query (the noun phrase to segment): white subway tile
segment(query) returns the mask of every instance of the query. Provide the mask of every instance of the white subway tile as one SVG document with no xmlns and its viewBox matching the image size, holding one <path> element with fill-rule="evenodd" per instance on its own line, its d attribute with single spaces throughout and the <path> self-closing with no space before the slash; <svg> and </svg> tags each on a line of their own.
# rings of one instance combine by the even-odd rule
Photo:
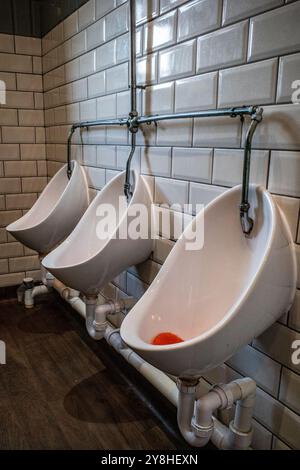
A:
<svg viewBox="0 0 300 470">
<path fill-rule="evenodd" d="M 253 348 L 247 345 L 240 350 L 226 362 L 230 366 L 245 376 L 249 376 L 255 380 L 257 384 L 267 392 L 276 397 L 279 389 L 281 366 L 276 362 L 266 356 Z"/>
<path fill-rule="evenodd" d="M 4 194 L 18 193 L 21 192 L 21 182 L 19 178 L 1 178 L 1 193 Z"/>
<path fill-rule="evenodd" d="M 118 63 L 123 62 L 127 60 L 129 60 L 129 35 L 130 34 L 126 33 L 116 39 L 116 62 Z"/>
<path fill-rule="evenodd" d="M 64 39 L 67 40 L 78 32 L 78 11 L 76 11 L 70 15 L 64 20 L 63 25 L 63 31 Z"/>
<path fill-rule="evenodd" d="M 291 85 L 295 82 L 300 79 L 300 53 L 298 53 L 279 58 L 278 88 L 277 91 L 277 102 L 291 102 L 292 98 L 292 94 L 297 90 Z M 296 87 L 299 88 L 299 86 Z"/>
<path fill-rule="evenodd" d="M 40 268 L 40 264 L 38 256 L 24 256 L 26 257 L 18 258 L 13 258 L 9 259 L 9 270 L 11 273 L 38 269 Z"/>
<path fill-rule="evenodd" d="M 127 289 L 128 295 L 132 295 L 134 298 L 139 299 L 146 291 L 148 287 L 149 286 L 133 275 L 129 273 L 127 273 Z M 0 277 L 0 284 L 1 282 L 1 275 Z"/>
<path fill-rule="evenodd" d="M 206 74 L 184 79 L 177 80 L 175 84 L 175 112 L 186 112 L 195 110 L 196 111 L 204 109 L 216 108 L 216 102 L 218 73 L 214 72 L 212 73 Z"/>
<path fill-rule="evenodd" d="M 17 144 L 0 144 L 0 160 L 17 160 L 21 157 L 19 157 L 20 154 L 19 149 L 19 145 Z"/>
<path fill-rule="evenodd" d="M 176 41 L 176 12 L 174 11 L 152 21 L 144 26 L 144 34 L 143 43 L 144 53 L 152 51 L 168 45 L 174 44 Z"/>
<path fill-rule="evenodd" d="M 166 83 L 152 86 L 147 88 L 143 94 L 143 113 L 148 114 L 169 113 L 173 111 L 174 91 L 174 83 Z"/>
<path fill-rule="evenodd" d="M 22 216 L 22 212 L 20 210 L 17 210 L 13 211 L 9 211 L 1 212 L 0 215 L 0 227 L 4 227 L 20 218 Z M 6 258 L 12 256 L 18 256 L 18 254 L 14 254 L 18 249 L 17 245 L 20 245 L 23 252 L 23 248 L 21 244 L 17 243 L 18 244 L 14 244 L 14 249 L 9 243 L 8 245 L 4 247 L 2 245 L 1 253 L 1 257 Z M 7 248 L 4 252 L 3 248 Z M 10 250 L 8 254 L 7 250 Z"/>
<path fill-rule="evenodd" d="M 284 3 L 284 0 L 228 0 L 224 0 L 223 15 L 223 24 L 228 24 L 244 18 L 250 17 L 255 15 L 261 12 L 263 12 L 281 5 Z"/>
<path fill-rule="evenodd" d="M 34 105 L 35 109 L 44 109 L 44 94 L 42 93 L 34 93 Z"/>
<path fill-rule="evenodd" d="M 282 404 L 260 389 L 257 389 L 257 393 L 255 405 L 255 411 L 254 415 L 260 423 L 265 426 L 279 437 L 289 444 L 289 446 L 295 449 L 298 449 L 300 445 L 300 436 L 298 431 L 300 424 L 300 417 L 288 408 L 283 406 Z"/>
<path fill-rule="evenodd" d="M 126 126 L 109 126 L 107 129 L 107 143 L 109 144 L 122 145 L 127 145 L 128 143 L 128 134 L 129 132 Z"/>
<path fill-rule="evenodd" d="M 87 31 L 87 48 L 90 49 L 98 46 L 103 43 L 104 43 L 105 39 L 105 36 L 104 19 L 101 19 L 95 23 L 88 28 Z"/>
<path fill-rule="evenodd" d="M 161 0 L 160 3 L 160 13 L 163 13 L 170 10 L 171 9 L 176 7 L 179 6 L 187 0 Z"/>
<path fill-rule="evenodd" d="M 109 95 L 101 97 L 97 99 L 97 118 L 100 119 L 115 118 L 116 116 L 116 96 L 114 93 L 113 95 Z"/>
<path fill-rule="evenodd" d="M 150 2 L 147 0 L 136 0 L 136 24 L 140 24 L 156 17 L 159 13 L 159 4 L 158 0 L 151 0 Z"/>
<path fill-rule="evenodd" d="M 172 179 L 162 178 L 157 177 L 155 180 L 155 203 L 160 204 L 169 204 L 167 205 L 177 204 L 183 206 L 188 203 L 188 183 L 186 182 Z"/>
<path fill-rule="evenodd" d="M 285 326 L 275 322 L 272 326 L 261 335 L 253 341 L 253 346 L 262 352 L 268 355 L 273 359 L 293 370 L 299 373 L 300 369 L 300 365 L 293 364 L 292 359 L 292 354 L 293 350 L 291 346 L 294 340 L 300 340 L 300 333 L 292 330 Z"/>
<path fill-rule="evenodd" d="M 9 34 L 0 34 L 0 52 L 10 53 L 14 53 L 15 51 L 14 40 L 14 36 Z"/>
<path fill-rule="evenodd" d="M 66 108 L 65 106 L 61 106 L 54 109 L 54 124 L 56 125 L 61 124 L 65 124 L 67 120 L 66 115 Z"/>
<path fill-rule="evenodd" d="M 10 54 L 0 53 L 0 68 L 1 70 L 5 70 L 7 72 L 15 72 L 32 73 L 32 59 L 30 56 L 24 55 Z"/>
<path fill-rule="evenodd" d="M 192 119 L 178 119 L 171 121 L 163 121 L 158 123 L 157 130 L 157 145 L 168 145 L 183 146 L 187 147 L 191 146 L 192 142 L 192 135 L 193 123 Z"/>
<path fill-rule="evenodd" d="M 227 186 L 234 186 L 240 184 L 242 180 L 243 162 L 244 154 L 243 150 L 235 149 L 216 149 L 214 155 L 213 176 L 212 183 Z M 250 181 L 253 183 L 266 186 L 269 155 L 269 151 L 253 151 L 252 153 L 250 175 Z"/>
<path fill-rule="evenodd" d="M 174 242 L 168 239 L 160 238 L 159 238 L 155 240 L 154 244 L 153 259 L 158 263 L 163 264 L 175 244 Z"/>
<path fill-rule="evenodd" d="M 300 205 L 300 200 L 295 198 L 280 196 L 273 196 L 277 204 L 283 212 L 286 218 L 291 230 L 292 235 L 294 242 L 296 239 L 298 221 L 298 217 Z"/>
<path fill-rule="evenodd" d="M 194 36 L 198 36 L 218 28 L 220 26 L 222 11 L 222 2 L 219 0 L 195 0 L 187 3 L 178 9 L 178 40 L 180 41 Z"/>
<path fill-rule="evenodd" d="M 111 68 L 106 71 L 106 89 L 107 93 L 109 93 L 126 90 L 129 86 L 128 67 L 128 63 L 125 63 L 112 68 Z"/>
<path fill-rule="evenodd" d="M 108 145 L 104 146 L 97 146 L 97 164 L 102 167 L 107 168 L 116 168 L 117 164 L 116 155 L 116 147 L 112 145 Z"/>
<path fill-rule="evenodd" d="M 108 13 L 115 8 L 116 4 L 116 0 L 96 0 L 96 18 L 98 18 L 102 17 Z"/>
<path fill-rule="evenodd" d="M 95 21 L 95 0 L 90 0 L 82 6 L 78 11 L 78 18 L 79 30 L 81 30 L 87 27 L 87 26 Z"/>
<path fill-rule="evenodd" d="M 284 367 L 282 371 L 279 399 L 282 402 L 298 414 L 300 414 L 300 406 L 299 402 L 300 390 L 300 375 L 296 374 L 289 370 Z"/>
<path fill-rule="evenodd" d="M 300 162 L 300 152 L 278 151 L 272 151 L 271 156 L 270 171 L 268 188 L 272 192 L 289 196 L 300 197 L 300 174 L 299 170 Z"/>
<path fill-rule="evenodd" d="M 196 41 L 192 40 L 172 47 L 166 50 L 159 52 L 159 80 L 164 81 L 169 80 L 174 78 L 178 78 L 194 74 L 195 66 L 195 61 Z"/>
<path fill-rule="evenodd" d="M 96 99 L 91 99 L 93 100 L 84 101 L 80 103 L 80 120 L 83 121 L 87 121 L 96 120 L 97 116 L 97 112 Z"/>
<path fill-rule="evenodd" d="M 194 214 L 198 212 L 202 205 L 206 206 L 208 204 L 217 197 L 221 195 L 227 189 L 223 188 L 214 186 L 209 184 L 203 184 L 190 182 L 190 187 L 189 202 L 191 205 L 192 213 Z"/>
<path fill-rule="evenodd" d="M 24 277 L 24 273 L 22 272 L 23 273 L 5 274 L 1 275 L 0 278 L 0 287 L 17 286 L 19 286 L 23 281 Z"/>
<path fill-rule="evenodd" d="M 72 96 L 74 101 L 80 101 L 87 98 L 87 79 L 85 78 L 80 80 L 79 80 L 72 83 Z"/>
<path fill-rule="evenodd" d="M 0 81 L 1 79 L 4 83 L 5 81 L 6 90 L 16 90 L 16 76 L 14 73 L 0 72 Z"/>
<path fill-rule="evenodd" d="M 33 93 L 31 92 L 11 91 L 7 91 L 6 96 L 6 107 L 19 108 L 29 108 L 33 109 L 34 107 L 34 100 Z"/>
<path fill-rule="evenodd" d="M 202 36 L 198 38 L 197 51 L 197 72 L 200 73 L 214 69 L 227 67 L 240 64 L 246 61 L 248 23 L 246 21 L 221 29 L 218 31 Z"/>
<path fill-rule="evenodd" d="M 21 153 L 21 159 L 24 160 L 42 160 L 46 159 L 46 152 L 45 145 L 43 144 L 22 144 L 20 145 Z"/>
<path fill-rule="evenodd" d="M 4 274 L 8 273 L 8 260 L 3 259 L 1 260 L 0 261 L 0 274 Z"/>
<path fill-rule="evenodd" d="M 97 97 L 101 95 L 105 94 L 105 72 L 103 71 L 96 74 L 92 75 L 88 77 L 88 96 L 89 98 L 93 97 Z"/>
<path fill-rule="evenodd" d="M 263 122 L 258 126 L 253 139 L 253 147 L 258 148 L 295 150 L 300 150 L 300 135 L 299 131 L 300 121 L 300 115 L 298 106 L 293 104 L 288 105 L 266 106 L 264 108 Z"/>
<path fill-rule="evenodd" d="M 297 2 L 252 18 L 250 22 L 249 60 L 256 60 L 298 51 L 300 48 L 300 30 L 299 26 L 300 8 L 300 4 L 297 0 Z"/>
<path fill-rule="evenodd" d="M 33 127 L 3 127 L 2 130 L 2 139 L 3 143 L 34 143 L 35 141 L 35 131 Z"/>
<path fill-rule="evenodd" d="M 22 126 L 43 126 L 44 124 L 44 114 L 43 110 L 20 110 L 18 111 L 19 117 L 19 125 Z"/>
<path fill-rule="evenodd" d="M 82 54 L 87 51 L 86 40 L 86 30 L 84 30 L 72 37 L 71 42 L 71 52 L 73 58 Z"/>
<path fill-rule="evenodd" d="M 125 146 L 117 146 L 116 151 L 117 162 L 116 165 L 119 170 L 123 170 L 126 168 L 126 164 L 130 153 L 131 147 Z M 136 150 L 132 159 L 132 162 L 131 167 L 137 171 L 139 172 L 141 171 L 140 154 L 140 148 L 136 148 Z"/>
<path fill-rule="evenodd" d="M 143 147 L 141 150 L 141 172 L 148 175 L 167 176 L 171 177 L 171 148 Z"/>
<path fill-rule="evenodd" d="M 172 171 L 172 177 L 179 179 L 184 179 L 193 181 L 197 181 L 211 183 L 212 161 L 212 149 L 182 148 L 173 148 Z"/>
<path fill-rule="evenodd" d="M 92 51 L 80 57 L 79 66 L 80 73 L 80 77 L 83 77 L 95 73 L 96 69 L 96 51 Z"/>
<path fill-rule="evenodd" d="M 241 66 L 230 69 L 220 71 L 219 86 L 219 91 L 218 106 L 221 107 L 257 104 L 261 105 L 267 103 L 271 103 L 275 101 L 276 86 L 277 80 L 277 58 L 265 61 Z"/>
<path fill-rule="evenodd" d="M 35 176 L 37 175 L 36 162 L 34 161 L 7 161 L 9 162 L 4 162 L 5 176 L 8 177 L 18 177 Z"/>
<path fill-rule="evenodd" d="M 89 167 L 85 167 L 85 170 L 89 186 L 96 189 L 101 189 L 104 187 L 105 183 L 105 170 L 100 168 Z"/>
<path fill-rule="evenodd" d="M 22 36 L 15 36 L 15 43 L 16 53 L 19 54 L 26 54 L 30 55 L 41 56 L 41 39 L 37 38 Z"/>
<path fill-rule="evenodd" d="M 228 117 L 220 117 L 216 118 L 207 118 L 195 119 L 194 122 L 193 145 L 200 147 L 239 147 L 241 142 L 241 123 L 239 119 L 228 119 Z"/>
<path fill-rule="evenodd" d="M 17 87 L 19 91 L 32 91 L 43 92 L 43 79 L 42 75 L 21 74 L 17 74 Z"/>
<path fill-rule="evenodd" d="M 157 82 L 157 54 L 153 54 L 146 57 L 142 58 L 138 60 L 136 65 L 136 69 L 137 85 L 148 85 Z"/>
<path fill-rule="evenodd" d="M 275 436 L 273 436 L 273 441 L 272 450 L 291 450 L 291 448 L 289 447 L 282 441 Z"/>
<path fill-rule="evenodd" d="M 83 154 L 82 161 L 83 165 L 94 166 L 98 165 L 97 164 L 97 147 L 94 145 L 84 145 L 83 148 Z"/>
<path fill-rule="evenodd" d="M 116 42 L 117 41 L 113 40 L 99 47 L 96 51 L 96 66 L 97 70 L 100 70 L 105 69 L 112 66 L 116 64 Z"/>
<path fill-rule="evenodd" d="M 297 290 L 296 293 L 292 308 L 291 309 L 289 315 L 288 325 L 292 328 L 300 332 L 300 290 Z"/>
<path fill-rule="evenodd" d="M 106 41 L 110 39 L 120 35 L 128 31 L 129 27 L 128 3 L 124 4 L 124 5 L 108 14 L 105 18 L 105 37 Z"/>
<path fill-rule="evenodd" d="M 81 59 L 77 58 L 65 64 L 65 76 L 66 82 L 74 81 L 75 80 L 79 79 L 80 75 L 80 70 L 79 68 L 80 60 Z"/>
<path fill-rule="evenodd" d="M 18 114 L 17 110 L 13 109 L 0 109 L 0 125 L 13 126 L 18 126 Z"/>
</svg>

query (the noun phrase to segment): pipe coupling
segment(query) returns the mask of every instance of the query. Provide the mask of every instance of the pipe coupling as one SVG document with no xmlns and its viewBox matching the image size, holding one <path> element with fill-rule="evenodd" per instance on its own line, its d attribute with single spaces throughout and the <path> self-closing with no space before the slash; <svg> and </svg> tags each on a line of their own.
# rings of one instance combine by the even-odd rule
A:
<svg viewBox="0 0 300 470">
<path fill-rule="evenodd" d="M 182 379 L 178 378 L 176 382 L 177 387 L 180 393 L 191 394 L 195 394 L 196 392 L 197 387 L 199 383 L 199 379 L 198 378 Z"/>
<path fill-rule="evenodd" d="M 214 428 L 214 423 L 212 418 L 211 421 L 211 425 L 209 426 L 204 426 L 200 425 L 196 422 L 195 418 L 193 418 L 191 424 L 191 426 L 193 433 L 196 437 L 203 438 L 210 438 L 211 434 L 212 435 Z"/>
<path fill-rule="evenodd" d="M 219 384 L 214 386 L 212 390 L 216 392 L 217 393 L 219 397 L 221 402 L 221 407 L 220 405 L 219 409 L 229 409 L 233 406 L 234 402 L 234 396 L 232 392 L 229 387 L 225 384 Z"/>
<path fill-rule="evenodd" d="M 251 444 L 253 436 L 253 428 L 248 432 L 242 432 L 238 430 L 234 427 L 234 423 L 232 420 L 229 425 L 230 432 L 229 443 L 229 448 L 231 449 L 235 449 L 237 450 L 242 449 L 244 450 L 249 448 Z"/>
</svg>

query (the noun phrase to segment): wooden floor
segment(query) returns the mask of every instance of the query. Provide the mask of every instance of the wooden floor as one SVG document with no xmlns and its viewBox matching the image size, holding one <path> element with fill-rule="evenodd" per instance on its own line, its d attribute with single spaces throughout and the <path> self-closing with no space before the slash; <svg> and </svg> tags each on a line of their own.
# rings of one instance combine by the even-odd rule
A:
<svg viewBox="0 0 300 470">
<path fill-rule="evenodd" d="M 175 409 L 170 405 L 142 378 L 102 341 L 96 343 L 87 336 L 81 319 L 54 294 L 43 299 L 33 310 L 27 311 L 14 300 L 0 300 L 0 339 L 6 342 L 7 352 L 7 365 L 0 365 L 0 449 L 147 449 L 187 449 L 188 447 L 178 434 Z"/>
</svg>

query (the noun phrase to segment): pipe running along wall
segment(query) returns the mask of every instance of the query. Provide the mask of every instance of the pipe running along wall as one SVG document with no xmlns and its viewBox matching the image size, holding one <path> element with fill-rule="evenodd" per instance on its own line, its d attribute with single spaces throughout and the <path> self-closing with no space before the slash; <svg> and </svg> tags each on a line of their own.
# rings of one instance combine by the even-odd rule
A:
<svg viewBox="0 0 300 470">
<path fill-rule="evenodd" d="M 255 398 L 256 384 L 252 379 L 248 378 L 236 380 L 228 384 L 215 386 L 211 389 L 202 387 L 201 396 L 198 396 L 199 389 L 198 385 L 199 379 L 178 380 L 176 385 L 175 380 L 146 362 L 123 342 L 118 329 L 112 326 L 107 319 L 107 316 L 132 307 L 136 301 L 131 298 L 124 298 L 117 302 L 109 301 L 103 304 L 97 304 L 97 297 L 83 300 L 79 298 L 79 293 L 67 287 L 59 281 L 55 279 L 52 284 L 53 288 L 58 292 L 65 301 L 86 320 L 87 328 L 91 337 L 96 340 L 105 339 L 109 345 L 115 349 L 120 355 L 144 377 L 177 408 L 177 420 L 180 431 L 185 440 L 192 446 L 203 447 L 210 441 L 219 449 L 249 449 L 252 438 L 252 417 Z M 228 427 L 215 418 L 214 413 L 218 410 L 230 409 L 236 403 L 234 418 Z"/>
<path fill-rule="evenodd" d="M 245 143 L 244 154 L 242 192 L 240 208 L 240 217 L 242 230 L 246 237 L 250 236 L 253 226 L 253 221 L 249 215 L 250 205 L 248 199 L 252 141 L 257 125 L 262 121 L 263 109 L 256 106 L 244 106 L 232 108 L 193 112 L 146 116 L 138 116 L 136 102 L 137 104 L 136 63 L 136 9 L 135 0 L 130 0 L 130 75 L 131 109 L 127 118 L 99 120 L 76 123 L 71 127 L 68 139 L 67 163 L 67 172 L 69 179 L 72 173 L 71 154 L 71 143 L 73 135 L 76 129 L 88 128 L 99 126 L 127 126 L 131 134 L 131 148 L 126 167 L 126 173 L 124 187 L 124 192 L 129 202 L 132 193 L 132 189 L 130 181 L 131 169 L 131 164 L 136 148 L 136 135 L 140 125 L 146 123 L 150 124 L 166 120 L 184 119 L 208 117 L 228 116 L 234 118 L 238 117 L 242 118 L 246 115 L 251 116 L 251 123 L 248 130 Z"/>
</svg>

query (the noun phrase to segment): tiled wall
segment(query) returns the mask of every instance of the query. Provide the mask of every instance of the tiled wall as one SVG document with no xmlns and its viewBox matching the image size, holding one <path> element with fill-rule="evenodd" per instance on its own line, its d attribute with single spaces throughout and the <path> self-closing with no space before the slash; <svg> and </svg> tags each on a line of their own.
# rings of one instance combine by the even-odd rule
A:
<svg viewBox="0 0 300 470">
<path fill-rule="evenodd" d="M 137 76 L 139 84 L 147 85 L 146 90 L 139 93 L 139 113 L 167 113 L 248 104 L 264 104 L 266 115 L 255 136 L 251 180 L 268 187 L 287 216 L 295 242 L 300 243 L 299 220 L 300 188 L 300 105 L 291 104 L 291 82 L 300 78 L 300 0 L 284 5 L 284 0 L 207 0 L 185 1 L 158 0 L 146 1 L 137 0 L 138 33 L 137 38 Z M 46 136 L 49 176 L 53 175 L 66 159 L 66 138 L 69 124 L 75 121 L 127 116 L 129 109 L 128 72 L 128 3 L 113 0 L 90 1 L 43 39 Z M 183 121 L 147 126 L 138 135 L 139 147 L 135 157 L 135 166 L 148 177 L 156 203 L 207 203 L 226 188 L 241 182 L 244 129 L 239 121 L 222 119 Z M 300 290 L 291 312 L 259 338 L 233 357 L 228 363 L 207 375 L 208 382 L 225 381 L 241 374 L 253 377 L 259 386 L 255 415 L 255 429 L 254 448 L 300 448 L 300 368 L 291 363 L 291 345 L 293 340 L 300 339 Z M 122 128 L 95 128 L 81 134 L 73 148 L 73 155 L 85 164 L 91 188 L 100 190 L 117 171 L 124 169 L 129 150 L 127 131 Z M 128 294 L 140 297 L 154 277 L 175 242 L 161 238 L 156 244 L 152 259 L 120 276 L 106 291 L 110 295 Z M 300 246 L 296 245 L 299 265 Z"/>
<path fill-rule="evenodd" d="M 147 0 L 137 0 L 138 30 L 137 38 L 138 82 L 147 85 L 146 90 L 139 93 L 139 112 L 146 113 L 179 112 L 245 104 L 263 104 L 265 109 L 264 119 L 255 136 L 251 180 L 264 185 L 271 191 L 288 218 L 294 239 L 300 268 L 300 244 L 299 217 L 300 191 L 300 105 L 291 104 L 292 82 L 300 79 L 300 1 L 268 0 Z M 128 72 L 128 2 L 113 0 L 91 0 L 51 31 L 43 40 L 44 89 L 48 176 L 52 176 L 66 160 L 66 141 L 69 125 L 75 121 L 128 115 L 129 109 Z M 156 203 L 207 203 L 227 188 L 241 182 L 244 127 L 238 120 L 219 118 L 214 120 L 182 121 L 144 127 L 138 135 L 139 147 L 133 164 L 147 176 Z M 300 367 L 291 363 L 291 343 L 300 337 L 300 289 L 291 312 L 231 359 L 227 364 L 213 371 L 204 378 L 209 382 L 225 381 L 241 375 L 249 375 L 257 381 L 258 389 L 256 406 L 254 447 L 269 449 L 300 448 Z M 122 128 L 95 128 L 76 136 L 72 155 L 85 165 L 91 188 L 98 190 L 117 172 L 123 170 L 129 152 L 127 131 Z M 156 244 L 152 258 L 141 266 L 132 268 L 107 287 L 106 293 L 113 296 L 126 294 L 141 296 L 160 268 L 175 241 L 161 238 Z M 18 141 L 12 158 L 28 159 L 27 147 L 19 145 L 21 136 L 17 136 Z M 16 178 L 25 193 L 27 174 Z M 22 129 L 22 140 L 33 139 L 33 132 Z M 13 209 L 13 218 L 19 215 L 21 208 Z M 14 130 L 8 130 L 2 137 L 8 138 Z M 34 162 L 37 173 L 41 162 Z M 34 186 L 33 195 L 42 188 Z M 40 181 L 41 175 L 28 182 Z M 186 214 L 187 222 L 193 215 Z M 23 167 L 18 165 L 16 171 L 21 171 Z"/>
<path fill-rule="evenodd" d="M 7 90 L 6 95 L 6 105 L 0 105 L 0 127 L 1 131 L 0 144 L 0 287 L 19 284 L 25 276 L 39 277 L 39 260 L 35 253 L 24 247 L 5 231 L 6 225 L 19 218 L 31 207 L 47 182 L 47 178 L 43 100 L 42 62 L 41 55 L 41 39 L 0 34 L 0 79 L 5 82 Z"/>
</svg>

